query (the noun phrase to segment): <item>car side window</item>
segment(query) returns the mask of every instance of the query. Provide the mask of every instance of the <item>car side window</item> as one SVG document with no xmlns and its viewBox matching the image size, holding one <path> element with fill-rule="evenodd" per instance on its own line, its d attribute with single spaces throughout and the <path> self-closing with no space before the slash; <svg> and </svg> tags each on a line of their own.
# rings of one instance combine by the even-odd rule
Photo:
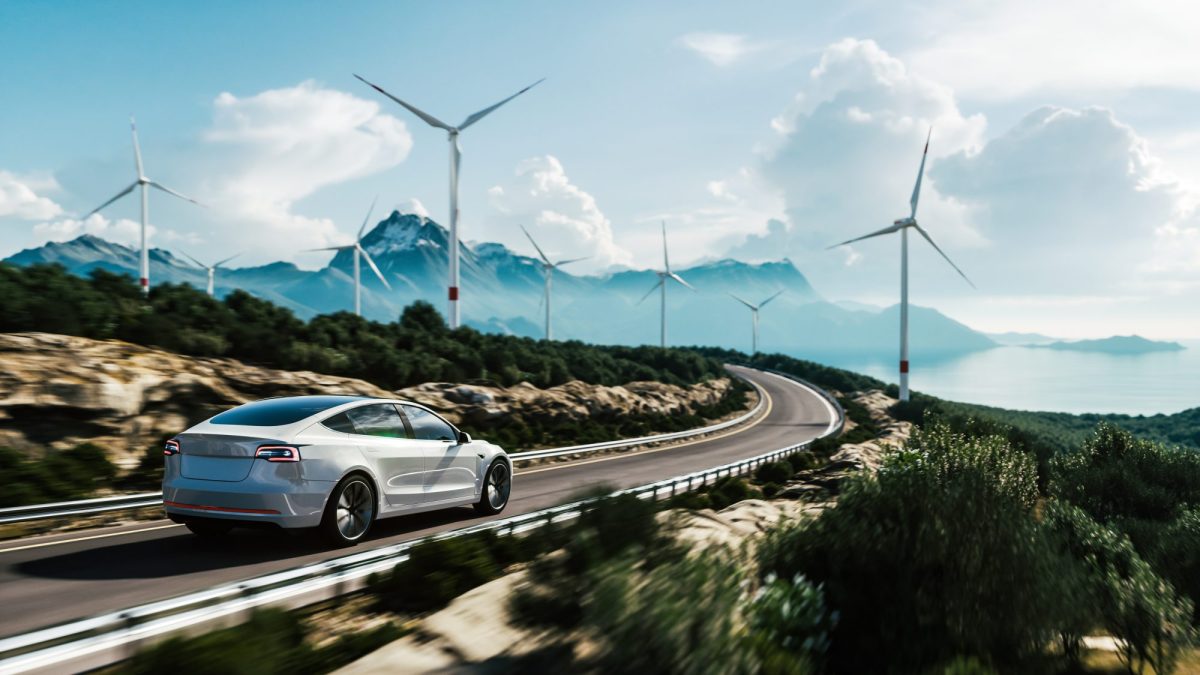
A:
<svg viewBox="0 0 1200 675">
<path fill-rule="evenodd" d="M 376 437 L 395 438 L 409 438 L 405 424 L 393 404 L 389 403 L 382 403 L 362 406 L 344 412 L 355 429 L 352 433 Z"/>
<path fill-rule="evenodd" d="M 457 434 L 449 424 L 436 415 L 422 408 L 410 405 L 400 404 L 402 409 L 410 424 L 415 438 L 421 440 L 434 440 L 453 441 L 457 439 Z"/>
<path fill-rule="evenodd" d="M 353 434 L 357 433 L 355 426 L 351 421 L 347 413 L 343 412 L 326 419 L 321 423 L 326 427 L 332 430 L 344 433 Z"/>
</svg>

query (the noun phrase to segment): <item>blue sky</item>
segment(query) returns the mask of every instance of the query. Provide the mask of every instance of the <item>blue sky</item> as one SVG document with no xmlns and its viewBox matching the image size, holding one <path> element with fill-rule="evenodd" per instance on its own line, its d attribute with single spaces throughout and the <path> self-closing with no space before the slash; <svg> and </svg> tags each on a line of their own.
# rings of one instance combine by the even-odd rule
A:
<svg viewBox="0 0 1200 675">
<path fill-rule="evenodd" d="M 445 221 L 447 153 L 443 135 L 351 78 L 355 71 L 451 123 L 543 76 L 547 81 L 464 133 L 463 238 L 500 241 L 525 252 L 520 223 L 560 256 L 591 255 L 591 267 L 655 264 L 657 220 L 666 219 L 678 264 L 735 254 L 746 259 L 792 258 L 826 297 L 892 304 L 896 296 L 898 242 L 884 238 L 828 253 L 824 245 L 882 227 L 904 214 L 925 130 L 935 126 L 921 222 L 981 288 L 969 289 L 926 247 L 914 246 L 913 299 L 986 330 L 1033 330 L 1069 337 L 1135 332 L 1156 337 L 1200 337 L 1200 220 L 1194 212 L 1200 175 L 1199 79 L 1200 47 L 1189 33 L 1197 12 L 1185 3 L 1053 3 L 554 3 L 550 2 L 358 3 L 7 2 L 0 9 L 0 88 L 0 254 L 85 232 L 132 242 L 137 201 L 125 201 L 83 223 L 79 218 L 134 179 L 126 118 L 136 114 L 149 176 L 207 203 L 204 209 L 152 195 L 153 243 L 214 260 L 244 250 L 247 264 L 284 258 L 314 268 L 326 259 L 300 250 L 346 240 L 377 193 L 383 206 L 419 210 Z"/>
</svg>

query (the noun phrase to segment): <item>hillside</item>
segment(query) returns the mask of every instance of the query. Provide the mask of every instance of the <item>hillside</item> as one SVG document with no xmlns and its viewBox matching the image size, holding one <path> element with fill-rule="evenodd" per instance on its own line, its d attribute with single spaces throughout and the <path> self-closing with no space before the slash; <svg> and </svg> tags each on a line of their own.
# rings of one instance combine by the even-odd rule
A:
<svg viewBox="0 0 1200 675">
<path fill-rule="evenodd" d="M 754 264 L 726 259 L 676 270 L 697 289 L 695 293 L 674 285 L 668 292 L 668 339 L 672 344 L 700 344 L 747 348 L 751 321 L 746 309 L 728 296 L 732 293 L 756 303 L 782 289 L 784 293 L 761 313 L 761 342 L 767 349 L 795 354 L 892 353 L 895 341 L 896 311 L 825 300 L 789 259 Z M 389 291 L 364 267 L 363 316 L 380 321 L 393 321 L 407 305 L 422 299 L 441 311 L 445 294 L 447 232 L 439 223 L 415 215 L 393 212 L 369 231 L 362 242 L 393 288 Z M 601 276 L 576 276 L 560 270 L 554 273 L 555 337 L 601 344 L 658 344 L 658 298 L 642 299 L 658 280 L 653 270 L 628 270 Z M 540 338 L 544 330 L 540 305 L 544 279 L 538 262 L 496 243 L 462 244 L 463 314 L 466 324 L 484 331 Z M 216 294 L 222 298 L 239 289 L 286 309 L 303 319 L 349 309 L 353 300 L 352 255 L 345 251 L 337 253 L 324 268 L 308 271 L 285 262 L 217 271 Z M 5 261 L 13 265 L 61 264 L 74 275 L 87 276 L 96 269 L 135 276 L 137 254 L 133 249 L 88 235 L 67 242 L 53 243 L 19 252 Z M 913 353 L 965 352 L 995 346 L 991 339 L 931 309 L 912 307 Z M 155 248 L 150 255 L 153 283 L 185 283 L 201 289 L 206 281 L 203 271 L 167 251 Z M 718 312 L 728 320 L 712 322 L 713 312 Z"/>
</svg>

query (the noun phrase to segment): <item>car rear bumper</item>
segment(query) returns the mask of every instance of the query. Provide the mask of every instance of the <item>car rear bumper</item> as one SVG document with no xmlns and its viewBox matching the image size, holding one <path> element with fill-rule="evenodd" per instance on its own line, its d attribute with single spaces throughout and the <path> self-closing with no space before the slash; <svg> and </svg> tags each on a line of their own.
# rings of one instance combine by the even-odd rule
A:
<svg viewBox="0 0 1200 675">
<path fill-rule="evenodd" d="M 164 482 L 163 489 L 164 507 L 171 520 L 200 518 L 274 524 L 284 528 L 314 527 L 320 524 L 325 502 L 335 483 L 323 481 L 302 481 L 286 486 L 258 484 L 252 481 L 228 482 L 175 478 Z"/>
</svg>

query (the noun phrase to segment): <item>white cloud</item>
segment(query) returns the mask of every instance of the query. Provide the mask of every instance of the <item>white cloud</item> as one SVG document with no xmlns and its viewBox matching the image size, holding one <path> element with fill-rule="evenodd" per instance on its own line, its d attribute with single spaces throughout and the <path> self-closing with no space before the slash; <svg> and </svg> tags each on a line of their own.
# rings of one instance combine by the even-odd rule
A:
<svg viewBox="0 0 1200 675">
<path fill-rule="evenodd" d="M 215 99 L 212 125 L 203 133 L 205 164 L 209 177 L 204 183 L 203 200 L 212 205 L 220 227 L 238 227 L 239 243 L 276 247 L 274 256 L 287 257 L 287 252 L 277 250 L 281 239 L 296 249 L 329 244 L 339 236 L 331 220 L 303 215 L 295 210 L 295 203 L 319 189 L 383 171 L 404 161 L 412 146 L 412 138 L 402 120 L 380 112 L 379 104 L 307 81 L 293 87 L 265 91 L 243 98 L 224 92 Z"/>
<path fill-rule="evenodd" d="M 414 197 L 399 205 L 395 208 L 402 213 L 410 213 L 428 219 L 430 215 L 427 209 L 421 201 Z"/>
<path fill-rule="evenodd" d="M 33 234 L 42 240 L 55 241 L 67 241 L 88 234 L 126 245 L 137 246 L 140 240 L 139 233 L 139 223 L 128 219 L 119 219 L 113 222 L 100 213 L 94 214 L 83 220 L 71 218 L 60 219 L 56 221 L 39 223 L 33 227 Z M 152 224 L 147 229 L 147 237 L 150 241 L 157 230 Z"/>
<path fill-rule="evenodd" d="M 1194 66 L 1200 59 L 1200 41 L 1195 40 L 1195 27 L 1200 19 L 1200 5 L 1184 0 L 1093 2 L 1086 0 L 1061 0 L 1054 2 L 1014 0 L 996 3 L 944 3 L 935 11 L 921 12 L 920 45 L 907 58 L 916 69 L 949 84 L 962 94 L 989 100 L 1004 100 L 1019 96 L 1107 91 L 1154 87 L 1200 89 Z"/>
<path fill-rule="evenodd" d="M 986 122 L 982 116 L 962 113 L 951 89 L 908 70 L 903 63 L 869 40 L 846 39 L 830 45 L 804 79 L 788 107 L 770 123 L 776 138 L 764 148 L 762 173 L 768 183 L 782 193 L 786 215 L 732 249 L 735 254 L 758 258 L 791 257 L 822 286 L 840 286 L 847 292 L 879 282 L 873 277 L 884 269 L 891 276 L 895 249 L 872 243 L 838 254 L 824 251 L 830 244 L 876 230 L 907 214 L 908 204 L 926 134 L 933 127 L 929 164 L 960 151 L 976 152 L 983 143 Z M 986 239 L 973 223 L 969 207 L 941 193 L 936 181 L 926 179 L 919 208 L 922 220 L 940 245 L 952 252 L 986 245 Z M 846 267 L 869 268 L 873 274 L 856 273 L 846 279 Z"/>
<path fill-rule="evenodd" d="M 767 47 L 766 43 L 751 41 L 746 35 L 711 32 L 692 32 L 677 38 L 677 43 L 691 50 L 718 67 L 726 67 L 732 65 L 753 53 L 761 51 Z"/>
<path fill-rule="evenodd" d="M 614 243 L 611 223 L 599 208 L 594 197 L 570 181 L 561 162 L 552 155 L 524 159 L 516 167 L 515 178 L 506 185 L 496 185 L 488 190 L 489 201 L 495 217 L 511 225 L 504 231 L 517 231 L 516 224 L 522 224 L 531 232 L 547 255 L 563 258 L 590 256 L 588 260 L 579 264 L 577 270 L 602 269 L 615 264 L 628 264 L 631 259 L 629 252 Z M 526 243 L 517 243 L 518 250 L 528 250 Z"/>
<path fill-rule="evenodd" d="M 62 214 L 63 210 L 56 202 L 38 193 L 53 192 L 59 189 L 57 182 L 51 177 L 21 176 L 0 169 L 0 218 L 12 218 L 26 220 L 42 220 L 52 218 Z"/>
</svg>

